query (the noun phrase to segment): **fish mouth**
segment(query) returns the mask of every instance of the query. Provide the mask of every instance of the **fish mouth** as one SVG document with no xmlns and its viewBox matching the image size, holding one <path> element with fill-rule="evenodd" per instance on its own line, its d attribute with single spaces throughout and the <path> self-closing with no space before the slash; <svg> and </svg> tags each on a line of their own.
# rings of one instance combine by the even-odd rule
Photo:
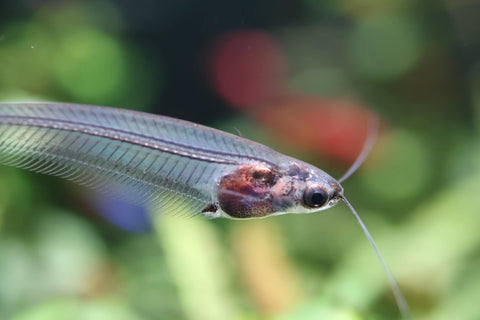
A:
<svg viewBox="0 0 480 320">
<path fill-rule="evenodd" d="M 329 200 L 328 203 L 330 207 L 336 205 L 339 201 L 343 199 L 343 189 L 339 183 L 330 186 L 333 188 L 333 192 L 332 195 Z"/>
<path fill-rule="evenodd" d="M 330 194 L 333 196 L 330 196 L 329 205 L 332 206 L 336 204 L 341 200 L 343 199 L 343 188 L 339 183 L 335 181 L 334 183 L 330 183 L 330 187 L 331 189 Z"/>
<path fill-rule="evenodd" d="M 329 200 L 328 203 L 329 207 L 336 205 L 339 201 L 343 198 L 342 195 L 338 194 L 336 195 Z"/>
</svg>

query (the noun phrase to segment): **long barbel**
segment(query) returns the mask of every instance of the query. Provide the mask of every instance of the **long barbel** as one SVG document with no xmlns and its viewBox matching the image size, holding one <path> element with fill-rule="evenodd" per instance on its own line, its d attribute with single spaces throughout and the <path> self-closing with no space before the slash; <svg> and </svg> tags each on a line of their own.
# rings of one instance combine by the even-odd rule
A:
<svg viewBox="0 0 480 320">
<path fill-rule="evenodd" d="M 391 284 L 398 305 L 405 318 L 409 315 L 408 305 L 374 241 L 358 215 L 345 197 L 340 183 L 319 168 L 277 152 L 267 146 L 221 131 L 193 123 L 167 117 L 115 108 L 59 103 L 0 103 L 0 163 L 41 173 L 59 176 L 104 192 L 112 191 L 129 202 L 158 206 L 166 213 L 186 212 L 192 215 L 201 213 L 209 217 L 224 217 L 237 219 L 258 218 L 287 213 L 310 213 L 330 208 L 340 201 L 344 201 L 358 220 L 378 256 Z M 363 154 L 342 181 L 355 170 L 368 152 Z"/>
</svg>

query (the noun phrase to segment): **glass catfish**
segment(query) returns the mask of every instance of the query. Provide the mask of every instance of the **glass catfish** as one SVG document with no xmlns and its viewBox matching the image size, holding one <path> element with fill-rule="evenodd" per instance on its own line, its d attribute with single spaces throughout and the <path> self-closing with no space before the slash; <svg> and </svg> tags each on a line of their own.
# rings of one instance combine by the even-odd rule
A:
<svg viewBox="0 0 480 320">
<path fill-rule="evenodd" d="M 343 195 L 343 189 L 339 182 L 322 170 L 304 162 L 279 153 L 261 144 L 205 126 L 167 117 L 113 108 L 61 103 L 0 103 L 0 163 L 41 173 L 59 176 L 104 192 L 111 192 L 113 185 L 122 198 L 135 204 L 160 206 L 163 213 L 186 212 L 191 215 L 202 214 L 210 218 L 223 217 L 237 219 L 261 218 L 288 213 L 310 213 L 330 208 L 341 200 L 346 203 L 358 220 L 378 256 L 390 282 L 398 305 L 403 315 L 408 316 L 408 305 L 371 236 L 356 212 Z M 371 147 L 371 142 L 343 179 L 352 173 L 365 157 Z"/>
</svg>

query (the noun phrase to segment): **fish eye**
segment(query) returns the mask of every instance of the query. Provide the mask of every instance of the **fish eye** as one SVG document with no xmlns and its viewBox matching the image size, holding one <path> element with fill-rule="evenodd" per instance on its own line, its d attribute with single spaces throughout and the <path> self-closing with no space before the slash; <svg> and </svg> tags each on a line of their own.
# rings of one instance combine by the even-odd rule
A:
<svg viewBox="0 0 480 320">
<path fill-rule="evenodd" d="M 321 186 L 317 185 L 313 185 L 306 188 L 303 196 L 303 201 L 305 206 L 311 208 L 318 208 L 324 205 L 328 200 L 328 196 L 326 191 Z"/>
</svg>

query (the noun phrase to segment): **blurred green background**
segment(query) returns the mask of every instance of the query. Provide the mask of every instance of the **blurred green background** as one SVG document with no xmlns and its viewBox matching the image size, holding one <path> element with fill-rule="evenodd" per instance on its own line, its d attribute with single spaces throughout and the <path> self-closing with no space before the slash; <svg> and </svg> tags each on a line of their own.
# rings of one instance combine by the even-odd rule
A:
<svg viewBox="0 0 480 320">
<path fill-rule="evenodd" d="M 125 107 L 186 119 L 242 135 L 318 166 L 339 178 L 357 156 L 365 137 L 366 120 L 371 111 L 382 117 L 382 133 L 368 161 L 344 184 L 345 192 L 373 234 L 409 302 L 415 319 L 480 319 L 480 272 L 480 149 L 480 1 L 347 0 L 333 1 L 277 1 L 151 0 L 49 1 L 5 0 L 0 3 L 0 101 L 59 101 Z M 0 319 L 249 319 L 326 319 L 345 320 L 401 318 L 383 272 L 356 220 L 343 204 L 316 215 L 289 215 L 249 221 L 189 219 L 172 218 L 123 204 L 57 179 L 0 166 Z M 145 217 L 154 216 L 152 225 Z"/>
</svg>

